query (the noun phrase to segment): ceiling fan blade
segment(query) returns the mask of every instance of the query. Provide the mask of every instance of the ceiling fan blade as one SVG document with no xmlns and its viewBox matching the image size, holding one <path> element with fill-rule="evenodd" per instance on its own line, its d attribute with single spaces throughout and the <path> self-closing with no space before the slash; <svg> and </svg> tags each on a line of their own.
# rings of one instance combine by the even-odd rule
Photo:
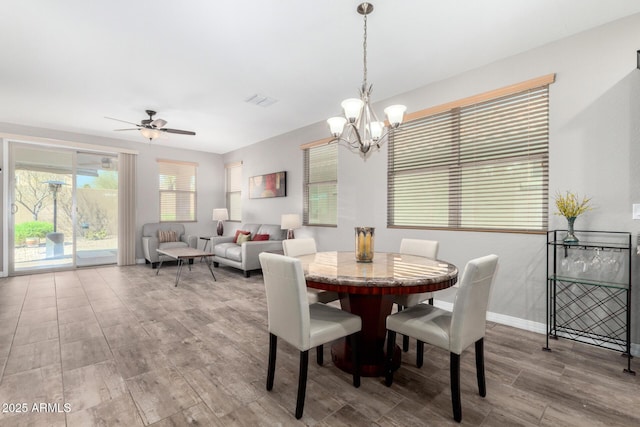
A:
<svg viewBox="0 0 640 427">
<path fill-rule="evenodd" d="M 138 130 L 138 128 L 131 128 L 127 129 L 114 129 L 114 131 L 125 131 Z"/>
<path fill-rule="evenodd" d="M 159 128 L 157 129 L 164 127 L 167 123 L 167 121 L 162 119 L 156 119 L 150 123 L 150 126 L 154 128 Z"/>
<path fill-rule="evenodd" d="M 177 134 L 190 135 L 196 135 L 196 133 L 192 131 L 189 131 L 176 129 L 162 128 L 163 129 L 159 129 L 159 130 L 164 132 Z"/>
<path fill-rule="evenodd" d="M 105 116 L 104 118 L 121 122 L 129 124 L 136 126 L 141 126 L 138 124 L 134 123 L 127 121 L 126 121 L 119 119 L 108 117 Z"/>
</svg>

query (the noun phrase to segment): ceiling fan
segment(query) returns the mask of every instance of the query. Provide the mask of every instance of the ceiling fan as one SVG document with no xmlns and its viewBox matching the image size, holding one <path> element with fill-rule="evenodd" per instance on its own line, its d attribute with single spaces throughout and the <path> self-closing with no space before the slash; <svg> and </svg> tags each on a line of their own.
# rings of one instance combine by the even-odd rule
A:
<svg viewBox="0 0 640 427">
<path fill-rule="evenodd" d="M 118 121 L 136 126 L 136 128 L 120 129 L 115 129 L 115 131 L 122 131 L 139 130 L 144 137 L 149 139 L 150 141 L 158 137 L 163 133 L 170 133 L 188 135 L 196 135 L 196 132 L 177 129 L 172 129 L 163 127 L 167 124 L 167 121 L 162 119 L 152 119 L 156 112 L 152 110 L 146 110 L 146 114 L 150 117 L 147 119 L 143 119 L 140 124 L 138 124 L 110 117 L 105 117 L 105 118 Z"/>
</svg>

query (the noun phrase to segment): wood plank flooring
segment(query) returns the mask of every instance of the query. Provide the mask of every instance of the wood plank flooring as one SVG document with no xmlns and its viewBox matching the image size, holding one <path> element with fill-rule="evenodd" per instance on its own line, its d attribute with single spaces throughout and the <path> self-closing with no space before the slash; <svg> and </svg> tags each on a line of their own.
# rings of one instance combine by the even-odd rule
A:
<svg viewBox="0 0 640 427">
<path fill-rule="evenodd" d="M 415 368 L 415 340 L 404 357 L 389 389 L 380 378 L 363 378 L 360 389 L 352 388 L 350 376 L 331 365 L 330 346 L 325 346 L 324 367 L 316 365 L 314 352 L 310 358 L 306 405 L 302 420 L 293 418 L 297 383 L 298 352 L 280 339 L 274 389 L 270 393 L 265 390 L 268 342 L 266 301 L 260 273 L 245 279 L 240 271 L 224 267 L 215 270 L 218 281 L 214 282 L 204 264 L 195 263 L 193 271 L 184 270 L 178 288 L 174 287 L 175 265 L 165 265 L 158 276 L 149 266 L 107 267 L 0 279 L 0 426 L 278 426 L 301 425 L 328 426 L 428 426 L 455 425 L 451 412 L 448 353 L 426 345 L 423 368 Z M 463 425 L 502 426 L 640 426 L 640 378 L 622 373 L 625 363 L 619 353 L 565 340 L 551 341 L 552 353 L 543 352 L 544 336 L 489 322 L 485 341 L 487 398 L 478 396 L 473 351 L 464 352 L 461 363 Z"/>
</svg>

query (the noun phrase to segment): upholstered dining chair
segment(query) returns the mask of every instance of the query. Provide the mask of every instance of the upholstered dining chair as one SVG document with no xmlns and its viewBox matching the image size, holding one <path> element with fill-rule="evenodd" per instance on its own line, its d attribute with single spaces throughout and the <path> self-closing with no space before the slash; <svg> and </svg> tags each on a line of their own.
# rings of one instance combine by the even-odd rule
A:
<svg viewBox="0 0 640 427">
<path fill-rule="evenodd" d="M 439 247 L 439 241 L 416 239 L 402 238 L 399 253 L 402 254 L 420 256 L 436 260 Z M 433 305 L 433 292 L 399 295 L 394 296 L 393 302 L 397 304 L 398 311 L 401 311 L 405 308 L 413 306 L 429 299 L 429 304 Z M 403 336 L 403 351 L 407 352 L 409 348 L 409 336 Z M 421 347 L 420 342 L 417 347 Z M 421 367 L 421 364 L 417 365 L 417 367 Z"/>
<path fill-rule="evenodd" d="M 305 278 L 300 260 L 282 255 L 264 252 L 259 255 L 266 290 L 268 317 L 269 345 L 268 368 L 266 388 L 272 390 L 274 381 L 278 336 L 300 350 L 299 377 L 295 415 L 298 420 L 302 417 L 305 399 L 309 349 L 316 347 L 321 351 L 324 344 L 343 337 L 349 337 L 352 351 L 353 375 L 353 386 L 360 387 L 360 368 L 358 350 L 359 332 L 362 326 L 361 317 L 331 306 L 319 303 L 309 304 L 307 299 Z"/>
<path fill-rule="evenodd" d="M 312 238 L 300 238 L 298 239 L 289 239 L 283 240 L 283 245 L 284 255 L 292 257 L 296 257 L 305 255 L 314 254 L 317 252 L 316 240 Z M 320 289 L 307 288 L 307 292 L 308 300 L 310 304 L 318 302 L 323 303 L 329 303 L 339 299 L 339 295 L 335 292 L 319 290 Z"/>
<path fill-rule="evenodd" d="M 498 259 L 497 255 L 488 255 L 468 262 L 463 273 L 451 312 L 424 304 L 419 304 L 397 313 L 387 316 L 386 323 L 388 333 L 387 354 L 393 354 L 396 333 L 404 334 L 446 350 L 450 352 L 450 384 L 454 419 L 459 423 L 462 417 L 460 391 L 460 355 L 466 348 L 475 343 L 476 370 L 479 393 L 482 397 L 486 397 L 486 388 L 484 370 L 484 340 L 486 325 L 486 314 L 491 286 L 495 275 Z M 393 381 L 393 371 L 391 357 L 386 362 L 385 384 L 389 387 Z"/>
</svg>

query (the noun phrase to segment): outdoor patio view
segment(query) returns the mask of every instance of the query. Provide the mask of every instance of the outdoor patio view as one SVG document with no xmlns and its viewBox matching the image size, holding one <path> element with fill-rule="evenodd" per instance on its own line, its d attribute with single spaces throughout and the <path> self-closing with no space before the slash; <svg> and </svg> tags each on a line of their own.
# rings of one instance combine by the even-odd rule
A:
<svg viewBox="0 0 640 427">
<path fill-rule="evenodd" d="M 74 265 L 74 232 L 75 230 L 76 257 L 75 262 L 77 266 L 115 263 L 117 254 L 118 194 L 118 176 L 116 170 L 104 170 L 103 167 L 113 168 L 113 160 L 97 157 L 93 167 L 88 167 L 88 160 L 97 155 L 79 153 L 77 159 L 75 223 L 74 227 L 74 207 L 72 173 L 45 172 L 36 168 L 20 168 L 24 163 L 17 164 L 15 172 L 14 206 L 14 271 Z"/>
</svg>

